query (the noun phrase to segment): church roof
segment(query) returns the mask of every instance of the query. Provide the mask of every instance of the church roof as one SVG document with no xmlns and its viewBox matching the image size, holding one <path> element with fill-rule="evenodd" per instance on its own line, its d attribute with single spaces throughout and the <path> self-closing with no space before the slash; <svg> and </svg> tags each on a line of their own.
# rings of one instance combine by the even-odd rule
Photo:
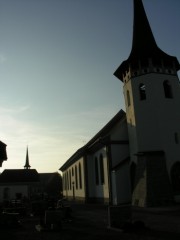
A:
<svg viewBox="0 0 180 240">
<path fill-rule="evenodd" d="M 21 183 L 38 182 L 39 180 L 39 176 L 38 172 L 34 169 L 7 169 L 3 171 L 0 176 L 0 184 L 5 183 Z"/>
<path fill-rule="evenodd" d="M 132 47 L 131 52 L 127 60 L 124 61 L 115 72 L 114 75 L 121 80 L 122 80 L 123 74 L 124 72 L 129 70 L 129 67 L 134 68 L 138 67 L 138 62 L 140 61 L 142 65 L 147 63 L 147 62 L 150 57 L 153 61 L 157 63 L 157 62 L 163 60 L 165 67 L 171 66 L 175 65 L 176 70 L 179 70 L 180 68 L 179 62 L 178 62 L 177 58 L 169 55 L 164 52 L 158 47 L 156 42 L 152 31 L 145 11 L 143 5 L 142 0 L 134 0 L 134 17 L 133 34 Z"/>
<path fill-rule="evenodd" d="M 51 173 L 39 173 L 40 182 L 44 184 L 48 184 L 54 180 L 52 179 L 59 178 L 61 177 L 59 173 L 58 172 L 55 172 Z"/>
<path fill-rule="evenodd" d="M 121 120 L 126 119 L 126 113 L 121 109 L 104 127 L 86 144 L 81 148 L 78 149 L 65 163 L 59 170 L 63 171 L 70 165 L 81 157 L 88 151 L 92 148 L 94 144 L 96 144 L 100 143 L 102 147 L 102 143 L 103 145 L 105 140 L 106 142 L 106 137 L 107 137 L 110 131 L 115 125 L 117 123 Z"/>
</svg>

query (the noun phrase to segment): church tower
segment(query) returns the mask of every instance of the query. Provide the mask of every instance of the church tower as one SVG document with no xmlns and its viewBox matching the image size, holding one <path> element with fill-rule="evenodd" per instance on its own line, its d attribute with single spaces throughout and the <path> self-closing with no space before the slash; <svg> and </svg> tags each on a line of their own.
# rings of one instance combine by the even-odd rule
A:
<svg viewBox="0 0 180 240">
<path fill-rule="evenodd" d="M 31 167 L 29 163 L 29 157 L 28 150 L 28 146 L 27 148 L 26 155 L 26 159 L 24 167 L 24 169 L 30 169 Z"/>
<path fill-rule="evenodd" d="M 117 69 L 114 74 L 117 78 L 123 82 L 124 86 L 124 92 L 129 138 L 131 164 L 136 165 L 136 176 L 134 184 L 134 190 L 131 204 L 144 207 L 147 206 L 155 206 L 165 204 L 180 196 L 180 181 L 178 187 L 176 182 L 180 176 L 173 170 L 178 166 L 180 171 L 180 84 L 177 73 L 180 68 L 177 58 L 169 55 L 161 50 L 157 45 L 145 12 L 143 5 L 142 0 L 134 0 L 134 20 L 132 48 L 129 57 Z"/>
</svg>

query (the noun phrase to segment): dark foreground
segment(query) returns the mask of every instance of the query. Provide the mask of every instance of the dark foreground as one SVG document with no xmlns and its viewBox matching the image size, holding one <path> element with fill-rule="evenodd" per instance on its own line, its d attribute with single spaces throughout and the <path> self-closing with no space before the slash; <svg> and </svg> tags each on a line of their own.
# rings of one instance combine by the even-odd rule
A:
<svg viewBox="0 0 180 240">
<path fill-rule="evenodd" d="M 118 239 L 125 240 L 155 240 L 160 239 L 164 240 L 169 239 L 173 240 L 180 239 L 180 233 L 171 233 L 164 229 L 164 231 L 156 231 L 148 228 L 136 229 L 129 229 L 123 232 L 118 230 L 113 230 L 108 228 L 108 214 L 107 207 L 103 206 L 87 205 L 72 205 L 73 212 L 72 215 L 73 216 L 72 221 L 64 221 L 62 224 L 62 228 L 55 231 L 45 229 L 44 231 L 38 231 L 36 228 L 40 221 L 39 217 L 26 217 L 22 218 L 20 226 L 9 227 L 9 229 L 3 228 L 1 226 L 0 233 L 0 239 L 3 240 L 9 239 L 14 240 L 62 240 L 71 240 L 69 239 L 78 240 L 97 240 L 101 239 L 106 240 L 114 240 Z"/>
</svg>

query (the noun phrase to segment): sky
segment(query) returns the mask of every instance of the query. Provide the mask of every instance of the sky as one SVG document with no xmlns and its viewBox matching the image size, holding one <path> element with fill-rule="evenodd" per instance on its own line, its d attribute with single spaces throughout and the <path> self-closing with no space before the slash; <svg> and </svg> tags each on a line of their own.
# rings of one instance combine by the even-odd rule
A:
<svg viewBox="0 0 180 240">
<path fill-rule="evenodd" d="M 113 74 L 119 65 L 128 58 L 131 49 L 133 24 L 133 0 L 0 0 L 0 81 L 1 85 L 0 104 L 0 140 L 6 144 L 8 160 L 4 162 L 0 172 L 6 169 L 23 169 L 25 162 L 27 145 L 29 150 L 29 159 L 31 167 L 39 172 L 55 172 L 81 147 L 85 144 L 121 109 L 125 110 L 123 94 L 123 84 Z M 143 0 L 144 6 L 153 32 L 158 45 L 163 51 L 180 59 L 180 0 Z"/>
</svg>

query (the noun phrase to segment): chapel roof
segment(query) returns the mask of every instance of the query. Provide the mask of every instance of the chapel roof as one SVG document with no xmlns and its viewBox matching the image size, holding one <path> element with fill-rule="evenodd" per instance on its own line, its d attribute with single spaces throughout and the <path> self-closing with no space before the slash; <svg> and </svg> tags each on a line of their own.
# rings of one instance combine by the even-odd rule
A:
<svg viewBox="0 0 180 240">
<path fill-rule="evenodd" d="M 23 183 L 34 182 L 38 182 L 39 180 L 39 175 L 36 169 L 5 169 L 0 175 L 0 184 L 5 183 Z"/>
</svg>

